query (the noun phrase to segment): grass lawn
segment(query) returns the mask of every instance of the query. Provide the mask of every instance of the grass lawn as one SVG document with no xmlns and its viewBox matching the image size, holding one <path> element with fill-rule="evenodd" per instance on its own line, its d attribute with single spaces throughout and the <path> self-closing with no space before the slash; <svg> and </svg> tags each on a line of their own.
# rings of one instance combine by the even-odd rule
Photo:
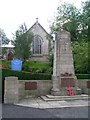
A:
<svg viewBox="0 0 90 120">
<path fill-rule="evenodd" d="M 30 67 L 42 68 L 45 67 L 49 68 L 50 67 L 50 63 L 40 62 L 30 62 Z"/>
<path fill-rule="evenodd" d="M 52 73 L 52 68 L 50 63 L 44 62 L 31 62 L 33 61 L 27 63 L 23 63 L 23 70 L 26 71 L 32 71 L 32 73 L 50 73 L 48 74 Z"/>
</svg>

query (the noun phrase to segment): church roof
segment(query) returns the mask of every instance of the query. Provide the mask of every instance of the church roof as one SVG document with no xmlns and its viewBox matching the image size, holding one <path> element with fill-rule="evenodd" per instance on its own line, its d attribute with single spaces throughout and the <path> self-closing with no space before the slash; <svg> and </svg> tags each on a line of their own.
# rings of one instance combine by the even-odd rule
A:
<svg viewBox="0 0 90 120">
<path fill-rule="evenodd" d="M 34 26 L 38 24 L 38 26 L 39 26 L 44 30 L 47 35 L 48 33 L 47 32 L 41 25 L 38 21 L 38 18 L 36 18 L 37 20 L 36 21 L 27 32 L 31 30 Z"/>
</svg>

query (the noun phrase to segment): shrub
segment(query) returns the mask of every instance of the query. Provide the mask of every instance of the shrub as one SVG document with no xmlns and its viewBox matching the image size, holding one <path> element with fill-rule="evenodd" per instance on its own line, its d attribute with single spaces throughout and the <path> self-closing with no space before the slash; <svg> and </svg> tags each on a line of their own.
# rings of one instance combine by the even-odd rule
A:
<svg viewBox="0 0 90 120">
<path fill-rule="evenodd" d="M 30 74 L 30 72 L 17 71 L 13 71 L 9 69 L 2 69 L 2 78 L 4 81 L 5 77 L 11 76 L 15 76 L 18 77 L 19 80 L 51 80 L 51 75 L 49 74 Z"/>
<path fill-rule="evenodd" d="M 32 71 L 32 73 L 40 73 L 51 74 L 52 72 L 52 68 L 50 67 L 47 68 L 47 67 L 38 68 L 32 67 L 31 66 L 30 71 Z"/>
<path fill-rule="evenodd" d="M 2 66 L 7 66 L 7 68 L 11 69 L 11 61 L 9 60 L 2 60 Z"/>
<path fill-rule="evenodd" d="M 25 61 L 22 65 L 22 70 L 25 71 L 26 71 L 30 72 L 30 68 L 28 63 L 26 62 Z"/>
<path fill-rule="evenodd" d="M 24 71 L 34 73 L 42 73 L 51 74 L 52 72 L 52 68 L 50 64 L 51 63 L 37 62 L 33 62 L 29 61 L 31 62 L 23 62 L 22 65 L 22 71 Z M 2 66 L 7 66 L 7 68 L 11 69 L 11 61 L 5 60 L 2 61 Z"/>
<path fill-rule="evenodd" d="M 90 79 L 90 74 L 76 74 L 77 78 L 80 79 Z"/>
</svg>

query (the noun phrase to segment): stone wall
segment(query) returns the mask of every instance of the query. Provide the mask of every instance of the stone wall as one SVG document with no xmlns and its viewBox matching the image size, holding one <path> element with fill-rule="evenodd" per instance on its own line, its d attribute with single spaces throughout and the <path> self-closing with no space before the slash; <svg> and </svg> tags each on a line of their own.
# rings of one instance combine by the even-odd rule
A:
<svg viewBox="0 0 90 120">
<path fill-rule="evenodd" d="M 19 80 L 19 98 L 21 99 L 25 97 L 26 96 L 38 96 L 50 94 L 50 91 L 52 87 L 52 81 L 50 80 Z"/>
<path fill-rule="evenodd" d="M 4 83 L 5 85 L 4 92 L 5 90 L 4 95 L 4 103 L 18 103 L 19 100 L 24 98 L 28 96 L 38 96 L 36 97 L 40 96 L 50 94 L 50 91 L 52 87 L 52 81 L 50 80 L 18 80 L 18 78 L 16 77 L 6 77 L 5 79 L 5 83 Z"/>
<path fill-rule="evenodd" d="M 5 80 L 5 85 L 4 98 L 4 103 L 18 103 L 19 97 L 19 90 L 18 92 L 19 85 L 18 87 L 19 84 L 18 77 L 6 77 Z"/>
<path fill-rule="evenodd" d="M 52 81 L 50 80 L 19 80 L 19 94 L 20 98 L 24 97 L 28 95 L 32 95 L 39 96 L 43 95 L 50 94 L 50 91 L 52 87 Z M 88 80 L 82 79 L 84 80 L 80 79 L 82 80 L 78 80 L 78 87 L 82 89 L 81 90 L 82 94 L 88 94 L 88 90 L 90 89 L 89 85 L 90 87 L 90 80 L 86 79 Z M 64 88 L 68 86 L 63 86 L 63 89 L 66 89 Z"/>
<path fill-rule="evenodd" d="M 4 103 L 18 103 L 19 100 L 24 98 L 28 96 L 41 96 L 49 94 L 51 94 L 51 90 L 53 86 L 52 80 L 18 80 L 18 78 L 16 77 L 6 77 L 5 80 L 4 101 Z M 78 85 L 80 89 L 81 87 L 81 92 L 84 94 L 89 94 L 90 96 L 90 80 L 78 80 Z M 67 91 L 66 88 L 68 87 L 64 87 L 60 90 L 63 96 L 63 94 L 66 95 L 67 95 Z"/>
<path fill-rule="evenodd" d="M 87 80 L 83 79 L 83 81 L 81 78 L 79 81 L 78 79 L 78 84 L 79 88 L 81 88 L 82 95 L 83 94 L 89 94 L 90 96 L 90 80 L 86 79 Z"/>
</svg>

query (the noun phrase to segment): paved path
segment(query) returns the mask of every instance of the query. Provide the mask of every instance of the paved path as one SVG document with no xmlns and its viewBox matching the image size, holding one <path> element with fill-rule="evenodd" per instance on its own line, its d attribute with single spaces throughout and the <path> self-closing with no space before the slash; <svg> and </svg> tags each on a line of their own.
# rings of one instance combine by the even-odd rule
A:
<svg viewBox="0 0 90 120">
<path fill-rule="evenodd" d="M 40 98 L 41 97 L 35 98 L 31 98 L 33 97 L 21 100 L 18 104 L 15 105 L 30 107 L 43 109 L 50 108 L 56 108 L 71 107 L 77 107 L 84 106 L 88 106 L 88 100 L 75 100 L 69 101 L 71 100 L 67 101 L 45 101 Z"/>
</svg>

